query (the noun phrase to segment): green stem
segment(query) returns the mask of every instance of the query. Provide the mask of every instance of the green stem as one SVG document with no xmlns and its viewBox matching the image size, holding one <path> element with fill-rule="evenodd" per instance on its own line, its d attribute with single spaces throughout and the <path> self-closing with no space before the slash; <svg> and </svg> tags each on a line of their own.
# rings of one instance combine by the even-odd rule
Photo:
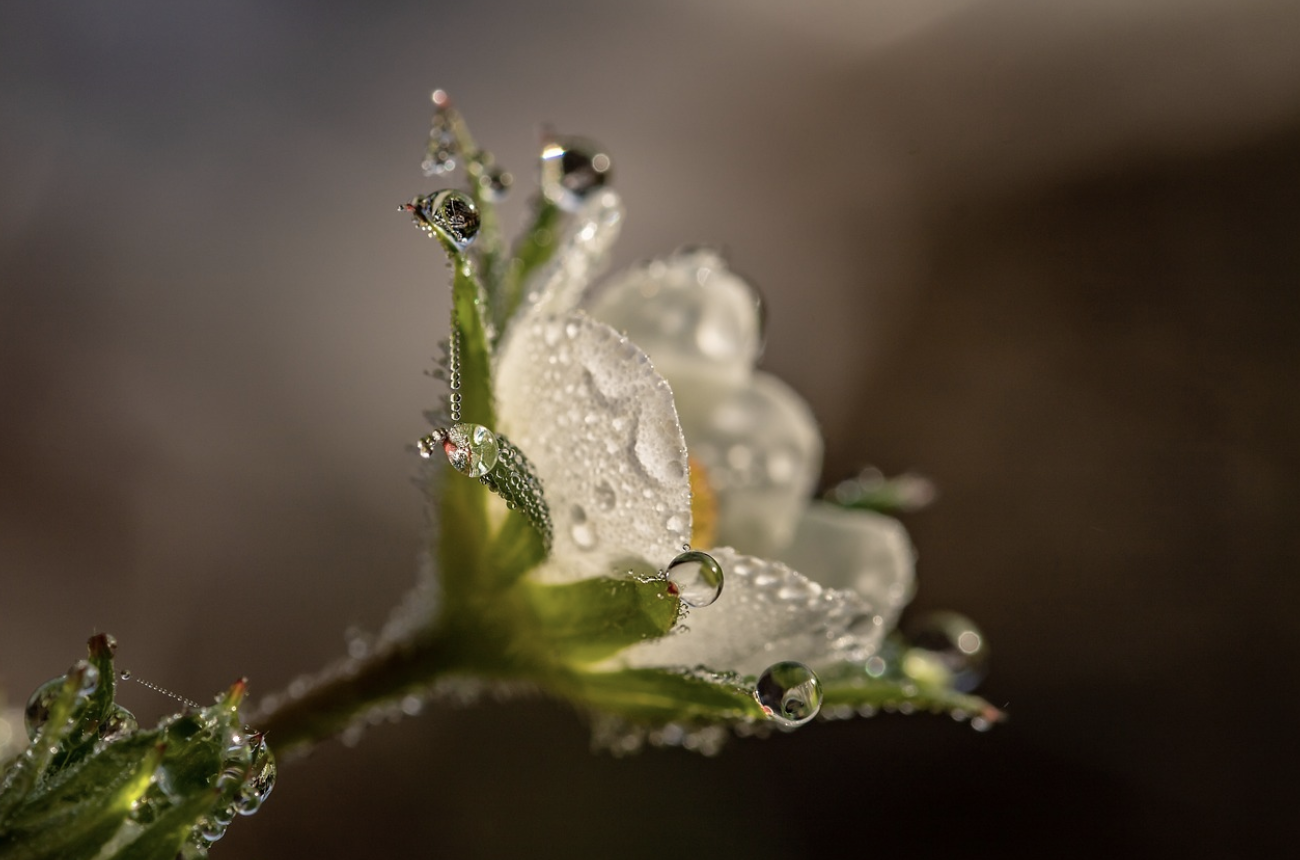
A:
<svg viewBox="0 0 1300 860">
<path fill-rule="evenodd" d="M 341 732 L 375 706 L 394 701 L 413 693 L 426 693 L 433 682 L 456 672 L 463 662 L 455 641 L 448 637 L 434 633 L 426 637 L 379 652 L 361 661 L 353 669 L 324 682 L 297 698 L 292 699 L 257 721 L 256 728 L 265 732 L 277 755 L 302 750 Z"/>
</svg>

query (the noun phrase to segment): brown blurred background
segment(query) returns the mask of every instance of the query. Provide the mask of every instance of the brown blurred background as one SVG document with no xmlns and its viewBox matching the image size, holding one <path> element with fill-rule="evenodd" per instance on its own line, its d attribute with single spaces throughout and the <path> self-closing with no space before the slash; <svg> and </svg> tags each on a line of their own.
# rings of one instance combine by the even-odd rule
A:
<svg viewBox="0 0 1300 860">
<path fill-rule="evenodd" d="M 1300 306 L 1300 6 L 1281 0 L 873 0 L 869 2 L 571 3 L 84 3 L 6 4 L 0 23 L 0 684 L 12 702 L 67 666 L 93 630 L 116 633 L 124 667 L 199 699 L 247 673 L 264 693 L 342 653 L 345 626 L 376 627 L 412 580 L 423 519 L 406 449 L 438 389 L 423 375 L 445 321 L 444 265 L 394 207 L 432 184 L 418 174 L 432 86 L 449 89 L 483 141 L 519 176 L 510 223 L 528 195 L 540 121 L 606 142 L 630 213 L 619 263 L 699 242 L 717 244 L 765 291 L 771 309 L 766 365 L 804 392 L 824 425 L 828 483 L 868 463 L 932 475 L 943 492 L 937 507 L 907 520 L 921 554 L 918 608 L 957 607 L 982 623 L 994 649 L 986 694 L 1014 719 L 986 736 L 934 716 L 817 725 L 785 738 L 734 743 L 715 761 L 667 750 L 623 761 L 587 752 L 587 727 L 559 704 L 534 701 L 442 711 L 371 733 L 356 750 L 331 745 L 283 773 L 272 802 L 218 845 L 218 857 L 581 857 L 1044 856 L 1255 855 L 1280 838 L 1295 798 L 1297 617 Z M 167 705 L 137 686 L 126 703 L 153 717 Z"/>
</svg>

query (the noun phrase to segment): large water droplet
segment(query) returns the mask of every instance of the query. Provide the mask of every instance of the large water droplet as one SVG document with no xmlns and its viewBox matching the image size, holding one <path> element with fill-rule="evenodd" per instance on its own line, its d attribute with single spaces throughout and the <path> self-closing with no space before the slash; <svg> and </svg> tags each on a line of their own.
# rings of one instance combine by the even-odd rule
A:
<svg viewBox="0 0 1300 860">
<path fill-rule="evenodd" d="M 260 808 L 273 789 L 277 773 L 277 766 L 274 758 L 262 737 L 258 734 L 254 749 L 253 758 L 248 777 L 236 798 L 236 810 L 243 815 L 252 815 Z"/>
<path fill-rule="evenodd" d="M 429 195 L 417 197 L 403 208 L 410 212 L 417 226 L 429 233 L 436 226 L 461 250 L 469 246 L 477 235 L 480 225 L 480 217 L 472 198 L 459 191 L 448 189 Z"/>
<path fill-rule="evenodd" d="M 114 704 L 108 714 L 100 723 L 98 733 L 101 740 L 105 742 L 111 742 L 122 738 L 135 732 L 138 728 L 138 721 L 130 711 L 120 705 Z"/>
<path fill-rule="evenodd" d="M 942 685 L 945 681 L 956 690 L 968 692 L 976 688 L 986 675 L 988 654 L 987 642 L 979 629 L 969 618 L 954 612 L 940 611 L 918 617 L 905 627 L 910 647 L 903 661 L 904 671 L 919 682 L 928 681 Z"/>
<path fill-rule="evenodd" d="M 544 145 L 541 157 L 541 187 L 546 198 L 565 211 L 576 212 L 589 195 L 605 186 L 609 182 L 612 160 L 597 143 L 579 138 L 551 138 Z"/>
<path fill-rule="evenodd" d="M 779 723 L 792 727 L 802 725 L 815 717 L 821 706 L 822 700 L 821 684 L 815 673 L 803 663 L 786 661 L 772 665 L 759 677 L 754 695 L 763 710 Z"/>
<path fill-rule="evenodd" d="M 40 685 L 33 693 L 27 703 L 24 714 L 27 733 L 30 740 L 35 740 L 37 734 L 48 720 L 51 707 L 57 699 L 62 689 L 64 677 L 59 676 Z"/>
<path fill-rule="evenodd" d="M 689 551 L 676 556 L 667 568 L 668 580 L 675 585 L 681 601 L 691 607 L 703 607 L 714 603 L 722 592 L 724 576 L 722 568 L 711 555 L 698 551 Z"/>
<path fill-rule="evenodd" d="M 490 430 L 482 425 L 462 423 L 456 425 L 445 431 L 437 431 L 419 442 L 422 456 L 428 457 L 437 446 L 441 447 L 453 467 L 458 471 L 470 477 L 482 477 L 497 464 L 500 454 L 500 447 L 496 437 Z"/>
</svg>

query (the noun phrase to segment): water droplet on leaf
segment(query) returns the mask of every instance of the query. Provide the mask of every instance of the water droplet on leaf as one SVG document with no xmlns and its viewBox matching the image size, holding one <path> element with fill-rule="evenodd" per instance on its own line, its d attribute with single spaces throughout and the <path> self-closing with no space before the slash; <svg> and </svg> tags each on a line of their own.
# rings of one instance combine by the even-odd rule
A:
<svg viewBox="0 0 1300 860">
<path fill-rule="evenodd" d="M 412 216 L 416 224 L 428 233 L 436 227 L 462 251 L 472 243 L 480 228 L 480 218 L 477 208 L 469 196 L 459 191 L 448 189 L 429 195 L 417 197 L 404 207 Z"/>
<path fill-rule="evenodd" d="M 705 607 L 715 602 L 721 594 L 724 577 L 722 568 L 712 556 L 706 553 L 697 551 L 689 551 L 676 556 L 667 568 L 668 581 L 675 586 L 682 602 L 691 607 Z"/>
<path fill-rule="evenodd" d="M 793 727 L 802 725 L 815 717 L 822 704 L 822 693 L 820 681 L 814 672 L 802 663 L 787 661 L 775 664 L 766 669 L 759 678 L 754 695 L 761 707 L 775 720 L 787 726 Z"/>
<path fill-rule="evenodd" d="M 589 521 L 585 511 L 580 505 L 574 505 L 571 510 L 571 537 L 579 549 L 590 550 L 596 546 L 597 541 L 595 525 Z"/>
<path fill-rule="evenodd" d="M 967 692 L 975 689 L 985 676 L 987 668 L 988 648 L 986 640 L 979 629 L 969 618 L 954 612 L 934 612 L 917 618 L 907 626 L 906 631 L 911 648 L 904 660 L 904 670 L 920 682 L 928 679 L 916 675 L 926 675 L 926 669 L 938 669 L 939 674 L 948 673 L 947 683 L 956 690 Z"/>
<path fill-rule="evenodd" d="M 496 436 L 483 425 L 461 423 L 445 431 L 436 431 L 419 442 L 421 455 L 427 458 L 438 445 L 442 448 L 453 468 L 465 475 L 476 478 L 485 475 L 497 464 L 500 454 L 500 447 Z"/>
<path fill-rule="evenodd" d="M 576 212 L 591 193 L 602 188 L 608 183 L 612 164 L 610 158 L 597 143 L 584 139 L 569 137 L 549 139 L 544 145 L 541 158 L 541 187 L 546 198 L 564 211 Z"/>
<path fill-rule="evenodd" d="M 138 722 L 132 713 L 122 706 L 114 704 L 107 716 L 100 722 L 98 733 L 101 740 L 105 742 L 111 742 L 117 740 L 133 733 L 138 729 Z"/>
</svg>

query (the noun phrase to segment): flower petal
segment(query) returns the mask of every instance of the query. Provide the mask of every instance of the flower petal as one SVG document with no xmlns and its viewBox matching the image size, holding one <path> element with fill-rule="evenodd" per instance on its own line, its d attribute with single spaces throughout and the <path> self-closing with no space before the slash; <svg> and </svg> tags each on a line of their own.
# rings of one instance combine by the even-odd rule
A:
<svg viewBox="0 0 1300 860">
<path fill-rule="evenodd" d="M 762 347 L 760 305 L 755 290 L 728 269 L 724 260 L 714 251 L 697 248 L 627 269 L 599 287 L 586 304 L 592 315 L 623 331 L 649 354 L 675 391 L 684 380 L 703 377 L 728 387 L 740 384 L 748 377 Z"/>
<path fill-rule="evenodd" d="M 570 221 L 560 245 L 549 262 L 529 280 L 520 317 L 529 312 L 557 314 L 572 310 L 591 282 L 604 270 L 609 250 L 621 231 L 625 210 L 617 193 L 606 189 L 588 200 Z"/>
<path fill-rule="evenodd" d="M 714 398 L 701 397 L 697 391 L 675 389 L 691 454 L 702 466 L 718 501 L 717 542 L 734 546 L 756 555 L 777 555 L 793 537 L 795 527 L 820 472 L 823 446 L 814 420 L 805 402 L 787 385 L 768 373 L 756 372 L 748 385 L 714 392 Z"/>
<path fill-rule="evenodd" d="M 813 502 L 799 522 L 793 543 L 782 555 L 792 564 L 824 584 L 834 587 L 851 588 L 871 605 L 885 629 L 892 628 L 900 611 L 911 599 L 914 589 L 915 552 L 905 529 L 897 520 L 874 512 L 844 509 L 825 502 Z"/>
<path fill-rule="evenodd" d="M 873 623 L 874 608 L 852 591 L 825 588 L 779 562 L 741 555 L 729 547 L 709 551 L 723 568 L 725 577 L 722 595 L 710 606 L 692 610 L 681 628 L 658 640 L 637 645 L 625 652 L 622 659 L 633 667 L 704 667 L 719 671 L 734 671 L 742 675 L 757 675 L 774 662 L 793 659 L 816 668 L 865 657 L 877 647 L 885 629 Z"/>
<path fill-rule="evenodd" d="M 497 374 L 500 430 L 530 458 L 540 478 L 554 525 L 552 557 L 538 571 L 542 580 L 560 582 L 625 571 L 636 562 L 665 567 L 689 539 L 691 522 L 686 450 L 670 388 L 640 349 L 606 325 L 577 312 L 557 317 L 534 313 L 520 320 L 501 356 Z"/>
</svg>

